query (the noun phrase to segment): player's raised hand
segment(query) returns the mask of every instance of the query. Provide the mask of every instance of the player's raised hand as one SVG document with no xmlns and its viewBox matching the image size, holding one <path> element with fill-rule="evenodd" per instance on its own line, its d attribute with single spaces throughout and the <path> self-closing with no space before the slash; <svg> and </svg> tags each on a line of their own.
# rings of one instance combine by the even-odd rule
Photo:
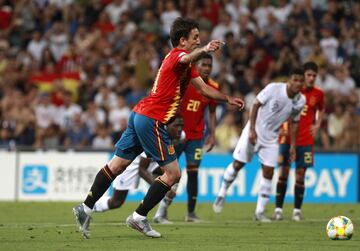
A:
<svg viewBox="0 0 360 251">
<path fill-rule="evenodd" d="M 227 98 L 227 102 L 232 105 L 234 105 L 240 108 L 238 109 L 241 110 L 245 107 L 245 103 L 242 99 L 234 97 L 228 96 Z"/>
<path fill-rule="evenodd" d="M 217 50 L 223 45 L 225 44 L 225 43 L 219 40 L 211 40 L 205 47 L 205 51 L 206 53 L 211 52 L 213 52 Z"/>
</svg>

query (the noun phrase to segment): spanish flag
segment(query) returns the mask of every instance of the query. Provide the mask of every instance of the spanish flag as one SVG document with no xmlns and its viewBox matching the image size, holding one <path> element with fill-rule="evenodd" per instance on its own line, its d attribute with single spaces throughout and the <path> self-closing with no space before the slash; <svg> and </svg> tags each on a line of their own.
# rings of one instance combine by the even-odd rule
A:
<svg viewBox="0 0 360 251">
<path fill-rule="evenodd" d="M 69 91 L 72 93 L 73 99 L 75 102 L 77 100 L 78 96 L 78 88 L 80 80 L 80 72 L 69 72 L 60 74 L 58 73 L 46 73 L 42 72 L 42 73 L 35 74 L 29 77 L 28 82 L 37 86 L 39 90 L 39 92 L 45 92 L 50 93 L 54 91 L 55 87 L 55 81 L 60 81 L 61 84 L 64 89 Z"/>
</svg>

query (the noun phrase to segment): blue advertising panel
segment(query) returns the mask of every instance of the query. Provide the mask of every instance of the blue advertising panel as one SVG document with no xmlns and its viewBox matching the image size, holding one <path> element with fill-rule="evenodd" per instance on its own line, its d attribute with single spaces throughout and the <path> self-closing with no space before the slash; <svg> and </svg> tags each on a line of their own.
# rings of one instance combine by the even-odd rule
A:
<svg viewBox="0 0 360 251">
<path fill-rule="evenodd" d="M 351 154 L 320 153 L 315 155 L 315 167 L 307 170 L 305 184 L 306 182 L 305 202 L 318 203 L 353 203 L 357 202 L 358 196 L 358 154 Z M 232 156 L 229 154 L 204 154 L 203 159 L 199 173 L 199 187 L 198 202 L 213 202 L 220 187 L 223 173 L 228 164 L 232 162 Z M 227 202 L 256 202 L 258 191 L 258 185 L 261 175 L 261 169 L 256 155 L 252 161 L 246 165 L 244 169 L 240 171 L 236 179 L 228 191 L 227 198 Z M 182 156 L 179 161 L 182 171 L 182 178 L 178 187 L 176 201 L 184 202 L 187 200 L 186 189 L 186 174 L 184 157 Z M 141 201 L 149 186 L 143 181 L 141 181 L 138 190 L 129 192 L 128 201 Z M 292 168 L 289 177 L 286 201 L 292 202 L 294 193 L 293 189 L 294 185 L 294 168 Z M 273 180 L 273 186 L 271 200 L 274 201 L 275 188 L 278 174 L 278 170 L 276 168 Z"/>
</svg>

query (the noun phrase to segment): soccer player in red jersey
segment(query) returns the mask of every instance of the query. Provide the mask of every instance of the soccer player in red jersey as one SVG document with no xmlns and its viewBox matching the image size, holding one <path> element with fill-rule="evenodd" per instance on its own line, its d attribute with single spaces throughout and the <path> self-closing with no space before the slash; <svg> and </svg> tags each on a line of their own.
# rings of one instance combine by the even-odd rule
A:
<svg viewBox="0 0 360 251">
<path fill-rule="evenodd" d="M 200 220 L 195 213 L 195 209 L 198 191 L 198 169 L 200 165 L 202 156 L 202 150 L 204 143 L 204 134 L 205 124 L 204 117 L 207 106 L 209 108 L 209 135 L 206 141 L 208 152 L 212 149 L 215 143 L 215 134 L 216 118 L 215 114 L 216 106 L 216 101 L 203 96 L 197 91 L 195 87 L 190 85 L 187 89 L 182 100 L 180 107 L 180 113 L 184 120 L 184 130 L 186 137 L 186 142 L 178 147 L 179 151 L 185 153 L 187 165 L 187 175 L 188 213 L 184 219 L 188 222 L 199 222 Z M 210 76 L 212 69 L 212 56 L 209 54 L 205 54 L 197 63 L 197 70 L 206 84 L 218 90 L 220 85 L 210 78 Z M 172 198 L 165 196 L 161 202 L 154 218 L 154 222 L 168 224 L 169 222 L 167 218 L 167 207 L 171 204 Z"/>
<path fill-rule="evenodd" d="M 164 174 L 157 178 L 150 187 L 143 200 L 135 211 L 126 220 L 127 225 L 149 237 L 159 238 L 161 234 L 152 229 L 147 219 L 148 212 L 160 202 L 167 192 L 180 178 L 180 170 L 176 156 L 174 147 L 166 130 L 166 125 L 174 118 L 187 87 L 190 83 L 195 86 L 200 93 L 209 98 L 227 102 L 242 109 L 245 103 L 239 98 L 231 97 L 216 90 L 205 83 L 197 72 L 193 64 L 197 60 L 204 54 L 218 50 L 223 43 L 218 40 L 213 40 L 203 47 L 197 48 L 200 44 L 198 24 L 193 20 L 181 17 L 176 19 L 172 25 L 170 33 L 170 40 L 174 47 L 165 57 L 159 69 L 150 94 L 138 103 L 129 117 L 128 126 L 115 146 L 115 155 L 97 174 L 86 199 L 83 203 L 73 208 L 75 218 L 81 232 L 85 238 L 89 238 L 89 228 L 92 210 L 97 200 L 102 196 L 116 176 L 122 173 L 131 162 L 143 151 L 164 169 Z"/>
<path fill-rule="evenodd" d="M 308 62 L 303 65 L 304 71 L 304 76 L 305 86 L 301 92 L 306 98 L 306 103 L 301 114 L 299 125 L 299 130 L 296 142 L 296 170 L 294 194 L 295 195 L 294 208 L 292 219 L 296 221 L 302 221 L 301 209 L 305 188 L 304 184 L 305 174 L 308 167 L 312 167 L 314 162 L 313 157 L 314 138 L 318 132 L 324 115 L 324 95 L 322 91 L 314 85 L 318 70 L 318 66 L 313 62 Z M 279 156 L 279 164 L 280 168 L 279 177 L 276 190 L 276 206 L 273 218 L 275 220 L 283 220 L 282 208 L 287 187 L 287 182 L 290 166 L 289 156 L 290 140 L 288 124 L 287 122 L 283 124 L 279 139 L 280 143 Z"/>
</svg>

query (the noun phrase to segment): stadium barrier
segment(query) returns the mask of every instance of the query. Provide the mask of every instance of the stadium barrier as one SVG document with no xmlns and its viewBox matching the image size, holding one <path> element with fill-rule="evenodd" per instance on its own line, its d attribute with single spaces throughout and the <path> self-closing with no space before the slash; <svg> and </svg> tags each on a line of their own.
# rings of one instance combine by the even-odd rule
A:
<svg viewBox="0 0 360 251">
<path fill-rule="evenodd" d="M 0 185 L 0 200 L 39 201 L 78 201 L 83 200 L 87 193 L 97 172 L 111 156 L 108 152 L 42 151 L 31 152 L 21 151 L 0 151 L 1 166 Z M 360 175 L 359 170 L 359 153 L 347 153 L 315 153 L 315 167 L 307 170 L 306 183 L 307 188 L 304 202 L 319 203 L 355 203 L 360 201 L 359 186 Z M 223 173 L 225 168 L 232 160 L 232 156 L 228 154 L 204 154 L 202 163 L 199 173 L 199 202 L 212 202 L 215 197 L 220 186 Z M 229 190 L 227 200 L 229 202 L 255 202 L 257 198 L 259 178 L 262 173 L 256 156 L 240 173 Z M 187 198 L 186 191 L 186 174 L 184 157 L 182 156 L 179 161 L 182 171 L 182 178 L 179 185 L 176 201 L 186 202 Z M 138 189 L 129 193 L 128 201 L 140 201 L 148 188 L 147 184 L 141 180 Z M 293 202 L 294 169 L 292 169 L 288 186 L 288 191 L 286 201 Z M 277 176 L 276 169 L 273 184 L 273 193 L 274 195 Z M 107 194 L 111 194 L 110 188 Z"/>
</svg>

